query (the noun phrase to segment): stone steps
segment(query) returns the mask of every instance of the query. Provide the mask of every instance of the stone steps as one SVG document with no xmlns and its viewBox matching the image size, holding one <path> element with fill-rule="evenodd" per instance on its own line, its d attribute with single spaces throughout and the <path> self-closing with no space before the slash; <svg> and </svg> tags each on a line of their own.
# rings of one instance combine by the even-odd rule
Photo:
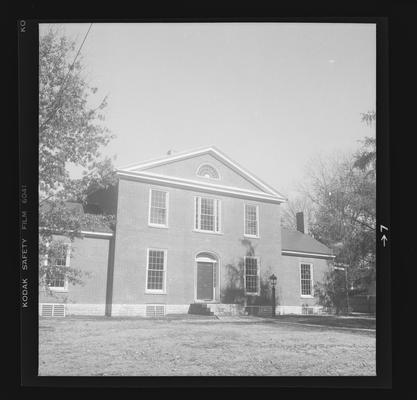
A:
<svg viewBox="0 0 417 400">
<path fill-rule="evenodd" d="M 207 306 L 207 304 L 203 303 L 191 303 L 189 308 L 188 313 L 191 314 L 200 315 L 213 316 L 214 314 Z"/>
</svg>

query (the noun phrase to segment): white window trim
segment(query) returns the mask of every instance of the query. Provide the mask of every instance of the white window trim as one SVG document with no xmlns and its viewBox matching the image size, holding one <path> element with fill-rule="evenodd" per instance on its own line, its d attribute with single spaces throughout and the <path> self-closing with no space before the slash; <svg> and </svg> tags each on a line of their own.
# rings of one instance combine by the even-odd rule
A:
<svg viewBox="0 0 417 400">
<path fill-rule="evenodd" d="M 156 188 L 150 188 L 149 193 L 148 217 L 148 226 L 159 228 L 168 228 L 169 226 L 169 192 L 165 190 L 163 190 Z M 165 201 L 166 199 L 166 224 L 160 224 L 152 223 L 151 220 L 151 216 L 152 196 L 152 191 L 157 191 L 162 192 L 166 194 Z"/>
<path fill-rule="evenodd" d="M 198 176 L 200 178 L 210 179 L 217 180 L 221 180 L 221 177 L 219 172 L 217 168 L 215 168 L 212 164 L 208 163 L 203 163 L 199 165 L 196 171 L 196 176 Z M 199 171 L 201 167 L 205 166 L 207 165 L 211 167 L 217 172 L 218 178 L 208 177 L 201 175 L 199 175 Z"/>
<path fill-rule="evenodd" d="M 258 204 L 248 203 L 245 202 L 244 205 L 244 235 L 245 237 L 254 238 L 260 238 L 259 225 L 259 206 Z M 256 211 L 257 227 L 257 235 L 251 235 L 246 233 L 246 206 L 252 206 L 256 207 Z"/>
<path fill-rule="evenodd" d="M 254 256 L 244 256 L 244 291 L 245 295 L 252 296 L 259 296 L 260 294 L 260 257 Z M 247 292 L 246 287 L 246 260 L 247 258 L 256 259 L 257 261 L 257 292 Z"/>
<path fill-rule="evenodd" d="M 48 289 L 54 292 L 68 292 L 68 286 L 69 286 L 67 277 L 65 277 L 64 282 L 64 287 L 62 287 L 48 286 Z M 67 247 L 66 254 L 66 265 L 64 266 L 68 267 L 70 266 L 71 250 L 71 244 L 69 243 L 63 243 L 62 245 Z M 47 265 L 48 261 L 48 256 L 46 256 L 44 263 L 44 265 Z M 49 246 L 49 244 L 46 245 Z"/>
<path fill-rule="evenodd" d="M 222 203 L 221 199 L 216 198 L 212 197 L 202 196 L 194 196 L 194 206 L 193 231 L 195 232 L 213 234 L 218 234 L 223 235 L 222 228 L 222 208 L 221 203 Z M 208 230 L 200 229 L 201 225 L 201 200 L 202 198 L 214 200 L 215 204 L 217 200 L 218 207 L 214 206 L 214 225 L 216 225 L 216 219 L 218 219 L 218 227 L 217 225 L 218 230 Z M 197 219 L 197 226 L 196 228 L 196 217 Z M 197 216 L 197 211 L 199 212 Z M 197 209 L 198 206 L 198 210 Z"/>
<path fill-rule="evenodd" d="M 313 268 L 313 263 L 307 262 L 300 262 L 299 266 L 299 270 L 300 276 L 299 275 L 300 289 L 300 294 L 301 298 L 314 298 L 314 287 Z M 309 265 L 310 267 L 310 273 L 311 279 L 310 277 L 311 285 L 311 293 L 310 295 L 306 295 L 302 294 L 301 272 L 301 266 L 304 265 Z"/>
<path fill-rule="evenodd" d="M 153 248 L 147 248 L 146 255 L 146 270 L 145 289 L 145 293 L 150 294 L 166 294 L 166 290 L 167 268 L 167 249 Z M 153 250 L 154 251 L 163 251 L 164 253 L 164 268 L 163 270 L 164 274 L 163 285 L 163 289 L 148 289 L 148 281 L 149 259 L 149 252 Z"/>
</svg>

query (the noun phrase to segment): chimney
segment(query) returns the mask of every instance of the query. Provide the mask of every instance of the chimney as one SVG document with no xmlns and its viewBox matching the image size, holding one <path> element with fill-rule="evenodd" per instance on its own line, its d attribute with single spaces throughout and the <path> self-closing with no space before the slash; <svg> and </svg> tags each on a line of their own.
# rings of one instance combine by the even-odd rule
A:
<svg viewBox="0 0 417 400">
<path fill-rule="evenodd" d="M 303 212 L 297 212 L 296 215 L 296 219 L 297 231 L 307 234 L 307 228 L 305 225 L 304 215 Z"/>
</svg>

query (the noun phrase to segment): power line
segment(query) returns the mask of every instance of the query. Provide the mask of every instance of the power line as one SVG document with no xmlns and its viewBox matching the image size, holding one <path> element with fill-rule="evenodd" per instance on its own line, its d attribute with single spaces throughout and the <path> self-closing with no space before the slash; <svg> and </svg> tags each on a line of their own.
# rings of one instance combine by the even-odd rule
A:
<svg viewBox="0 0 417 400">
<path fill-rule="evenodd" d="M 45 126 L 54 116 L 59 107 L 61 100 L 63 89 L 64 91 L 69 76 L 74 67 L 76 61 L 84 44 L 89 33 L 92 27 L 93 23 L 91 23 L 78 50 L 71 65 L 70 66 L 68 71 L 63 81 L 60 89 L 56 97 L 56 104 L 53 109 L 49 117 L 44 122 L 40 127 L 39 130 L 42 130 Z"/>
</svg>

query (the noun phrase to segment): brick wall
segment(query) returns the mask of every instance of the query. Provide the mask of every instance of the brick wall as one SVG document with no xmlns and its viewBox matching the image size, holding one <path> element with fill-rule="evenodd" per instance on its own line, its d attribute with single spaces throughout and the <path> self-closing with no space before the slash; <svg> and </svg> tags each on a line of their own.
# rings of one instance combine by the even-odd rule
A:
<svg viewBox="0 0 417 400">
<path fill-rule="evenodd" d="M 251 202 L 259 205 L 260 239 L 252 239 L 244 240 L 244 199 L 214 195 L 206 195 L 222 200 L 222 234 L 200 233 L 194 231 L 194 196 L 205 194 L 189 190 L 147 184 L 127 179 L 120 179 L 118 204 L 113 299 L 113 304 L 141 304 L 150 303 L 189 304 L 195 300 L 195 257 L 200 252 L 211 252 L 218 255 L 220 267 L 220 286 L 226 284 L 228 265 L 237 266 L 249 251 L 260 257 L 261 273 L 266 274 L 276 272 L 281 260 L 280 205 L 271 203 Z M 150 248 L 167 249 L 167 290 L 165 295 L 145 294 L 147 249 Z M 149 191 L 151 187 L 169 191 L 169 229 L 148 227 Z M 219 290 L 216 296 L 219 300 Z"/>
<path fill-rule="evenodd" d="M 83 285 L 75 285 L 69 284 L 67 292 L 55 292 L 55 296 L 49 296 L 41 287 L 39 291 L 39 303 L 57 303 L 64 302 L 75 305 L 72 307 L 68 307 L 68 313 L 81 314 L 96 314 L 103 315 L 106 302 L 106 293 L 109 255 L 109 238 L 95 238 L 91 237 L 77 238 L 72 242 L 67 238 L 56 236 L 55 239 L 59 239 L 71 244 L 72 252 L 71 254 L 70 267 L 89 273 L 89 276 L 82 277 Z"/>
<path fill-rule="evenodd" d="M 328 271 L 329 267 L 328 261 L 322 258 L 302 257 L 284 255 L 282 258 L 282 265 L 278 272 L 277 276 L 278 280 L 277 285 L 277 305 L 282 306 L 297 306 L 299 307 L 305 304 L 312 306 L 317 304 L 317 298 L 311 298 L 301 297 L 300 274 L 300 263 L 309 263 L 313 264 L 313 288 L 315 283 L 323 280 L 324 273 Z"/>
</svg>

